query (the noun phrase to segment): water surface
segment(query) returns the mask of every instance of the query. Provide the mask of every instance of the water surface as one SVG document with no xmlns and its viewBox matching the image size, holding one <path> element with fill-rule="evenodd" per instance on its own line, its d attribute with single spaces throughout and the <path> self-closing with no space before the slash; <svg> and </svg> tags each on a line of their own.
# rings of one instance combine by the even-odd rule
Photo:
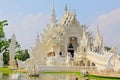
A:
<svg viewBox="0 0 120 80">
<path fill-rule="evenodd" d="M 79 80 L 81 80 L 80 77 L 78 75 L 72 74 L 58 74 L 60 73 L 54 74 L 50 74 L 46 73 L 48 74 L 40 74 L 40 76 L 38 77 L 29 77 L 29 76 L 25 74 L 21 74 L 20 78 L 17 80 L 75 80 L 76 76 L 77 78 L 78 76 Z M 4 74 L 0 73 L 0 80 L 15 80 L 13 79 L 12 78 L 13 74 L 7 75 L 9 74 Z"/>
</svg>

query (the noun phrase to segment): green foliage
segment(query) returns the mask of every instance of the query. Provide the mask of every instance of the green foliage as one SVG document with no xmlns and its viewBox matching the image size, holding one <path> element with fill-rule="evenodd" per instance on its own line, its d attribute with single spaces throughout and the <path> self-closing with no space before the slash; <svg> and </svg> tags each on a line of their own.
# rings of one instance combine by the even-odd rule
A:
<svg viewBox="0 0 120 80">
<path fill-rule="evenodd" d="M 0 21 L 0 38 L 4 38 L 5 36 L 4 30 L 3 29 L 5 25 L 9 25 L 7 24 L 7 20 L 3 20 L 5 21 Z"/>
<path fill-rule="evenodd" d="M 93 75 L 89 75 L 90 80 L 91 79 L 102 80 L 120 80 L 120 77 L 116 77 L 106 76 L 101 76 Z"/>
<path fill-rule="evenodd" d="M 5 21 L 0 21 L 0 54 L 3 50 L 3 47 L 5 43 L 5 36 L 4 29 L 3 29 L 6 24 L 7 26 L 7 20 L 3 20 Z"/>
<path fill-rule="evenodd" d="M 19 50 L 18 49 L 17 54 L 15 57 L 20 60 L 23 61 L 25 61 L 28 57 L 29 59 L 29 55 L 28 50 Z"/>
<path fill-rule="evenodd" d="M 104 47 L 107 51 L 111 50 L 111 47 L 106 46 Z"/>
<path fill-rule="evenodd" d="M 11 70 L 7 67 L 2 67 L 4 68 L 0 68 L 0 72 L 7 74 L 9 74 L 13 73 L 13 70 Z"/>
<path fill-rule="evenodd" d="M 5 56 L 5 57 L 3 57 L 3 59 L 5 61 L 5 64 L 8 59 L 6 56 L 8 55 L 8 46 L 9 46 L 9 41 L 8 41 L 5 39 L 5 33 L 4 33 L 4 29 L 3 29 L 5 25 L 9 25 L 7 24 L 7 20 L 4 20 L 4 21 L 0 21 L 0 53 L 3 53 L 3 56 Z M 6 57 L 6 58 L 5 58 Z"/>
<path fill-rule="evenodd" d="M 9 58 L 9 51 L 8 47 L 9 49 L 10 39 L 9 39 L 4 41 L 3 49 L 2 53 L 3 51 L 3 58 L 4 64 L 8 64 Z"/>
</svg>

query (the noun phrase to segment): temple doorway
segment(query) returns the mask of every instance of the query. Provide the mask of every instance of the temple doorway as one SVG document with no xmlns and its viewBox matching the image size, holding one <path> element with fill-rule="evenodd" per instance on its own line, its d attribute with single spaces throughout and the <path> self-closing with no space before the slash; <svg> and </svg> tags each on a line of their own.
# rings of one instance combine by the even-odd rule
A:
<svg viewBox="0 0 120 80">
<path fill-rule="evenodd" d="M 74 53 L 76 50 L 78 46 L 77 42 L 77 38 L 75 37 L 70 37 L 69 40 L 67 47 L 68 49 L 67 48 L 68 54 L 69 52 L 72 58 L 73 58 L 75 54 Z"/>
<path fill-rule="evenodd" d="M 68 51 L 73 59 L 74 56 L 74 50 L 68 50 Z"/>
</svg>

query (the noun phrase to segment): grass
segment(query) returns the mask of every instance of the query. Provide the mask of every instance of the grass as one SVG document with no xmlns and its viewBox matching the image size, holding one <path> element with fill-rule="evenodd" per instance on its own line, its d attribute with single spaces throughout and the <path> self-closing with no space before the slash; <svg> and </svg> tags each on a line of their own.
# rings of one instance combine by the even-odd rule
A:
<svg viewBox="0 0 120 80">
<path fill-rule="evenodd" d="M 15 72 L 16 71 L 17 71 L 24 74 L 28 72 L 22 71 L 19 70 L 21 69 L 16 70 L 12 70 L 7 67 L 2 67 L 4 68 L 0 68 L 0 72 L 2 72 L 4 74 L 11 74 Z"/>
<path fill-rule="evenodd" d="M 4 68 L 0 68 L 0 72 L 7 74 L 11 74 L 15 71 L 9 69 L 8 67 L 2 67 Z"/>
<path fill-rule="evenodd" d="M 120 80 L 120 77 L 116 77 L 104 76 L 100 76 L 94 75 L 90 75 L 89 74 L 90 78 L 94 78 L 100 80 L 100 79 L 105 80 Z"/>
<path fill-rule="evenodd" d="M 104 76 L 100 76 L 89 74 L 89 76 L 87 76 L 91 79 L 100 80 L 120 80 L 120 77 L 114 77 Z M 78 76 L 85 78 L 79 73 L 81 72 L 75 72 L 75 74 L 80 75 Z"/>
</svg>

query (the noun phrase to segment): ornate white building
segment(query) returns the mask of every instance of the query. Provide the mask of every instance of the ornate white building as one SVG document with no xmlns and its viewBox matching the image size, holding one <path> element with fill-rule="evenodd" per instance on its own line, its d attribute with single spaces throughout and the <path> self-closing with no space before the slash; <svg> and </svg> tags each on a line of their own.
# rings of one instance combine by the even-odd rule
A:
<svg viewBox="0 0 120 80">
<path fill-rule="evenodd" d="M 93 68 L 99 70 L 105 70 L 106 68 L 108 69 L 119 70 L 120 66 L 118 67 L 116 67 L 120 64 L 119 61 L 119 57 L 116 53 L 115 47 L 114 49 L 113 47 L 111 51 L 107 51 L 104 49 L 103 38 L 100 34 L 98 26 L 97 28 L 95 37 L 92 36 L 91 32 L 87 31 L 87 26 L 85 25 L 79 24 L 81 23 L 77 20 L 76 13 L 68 10 L 67 6 L 65 6 L 65 10 L 64 15 L 63 15 L 61 20 L 59 22 L 56 18 L 54 6 L 54 3 L 53 5 L 51 17 L 51 23 L 47 24 L 46 23 L 46 27 L 43 31 L 45 32 L 40 35 L 42 37 L 37 36 L 36 42 L 34 46 L 29 50 L 30 54 L 30 59 L 27 60 L 26 63 L 30 68 L 31 65 L 44 66 L 49 66 L 53 67 L 58 66 L 56 67 L 65 66 L 69 67 L 72 66 L 78 66 L 90 69 L 91 68 Z"/>
</svg>

